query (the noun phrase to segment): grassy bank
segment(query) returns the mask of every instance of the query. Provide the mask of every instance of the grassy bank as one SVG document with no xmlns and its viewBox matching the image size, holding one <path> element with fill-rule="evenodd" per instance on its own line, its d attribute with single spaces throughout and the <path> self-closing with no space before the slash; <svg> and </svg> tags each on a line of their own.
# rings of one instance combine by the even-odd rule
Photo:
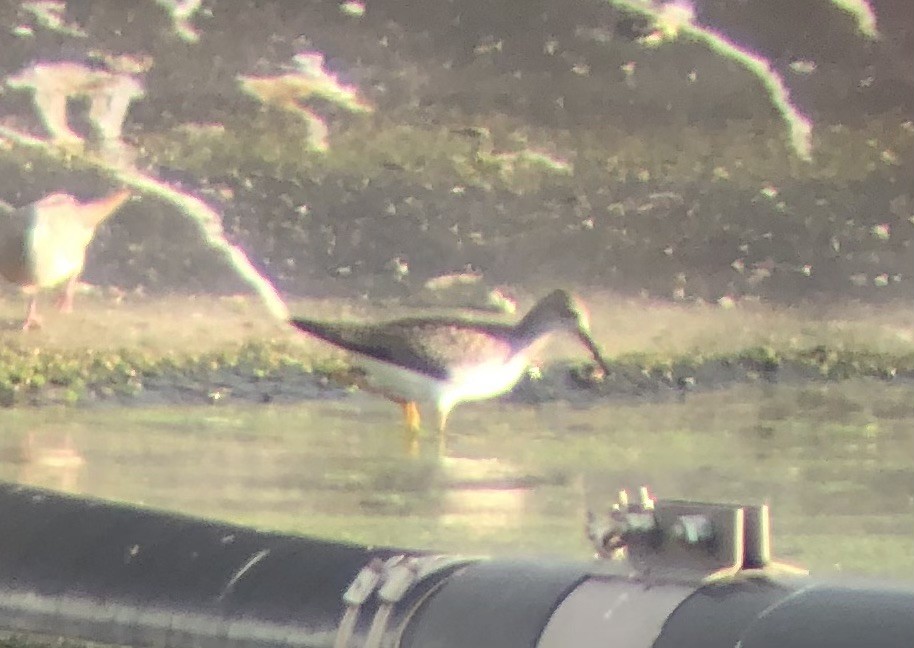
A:
<svg viewBox="0 0 914 648">
<path fill-rule="evenodd" d="M 270 401 L 276 398 L 309 399 L 325 390 L 348 385 L 350 368 L 344 355 L 301 336 L 269 318 L 255 298 L 243 296 L 220 298 L 207 296 L 155 298 L 99 295 L 82 296 L 73 315 L 61 315 L 46 309 L 44 329 L 24 334 L 18 330 L 19 303 L 13 298 L 0 303 L 0 402 L 4 406 L 57 404 L 82 405 L 108 401 L 130 404 L 179 401 Z M 875 377 L 886 379 L 914 378 L 914 311 L 906 306 L 849 304 L 784 308 L 748 302 L 728 308 L 701 303 L 675 304 L 594 292 L 587 294 L 594 332 L 615 371 L 601 380 L 586 371 L 587 358 L 571 340 L 557 340 L 543 354 L 541 377 L 528 380 L 515 392 L 518 398 L 537 401 L 583 394 L 592 397 L 640 395 L 666 390 L 698 389 L 754 380 L 809 380 Z M 291 311 L 325 318 L 384 319 L 414 311 L 394 302 L 376 304 L 338 300 L 292 302 Z M 467 316 L 488 317 L 466 311 Z"/>
</svg>

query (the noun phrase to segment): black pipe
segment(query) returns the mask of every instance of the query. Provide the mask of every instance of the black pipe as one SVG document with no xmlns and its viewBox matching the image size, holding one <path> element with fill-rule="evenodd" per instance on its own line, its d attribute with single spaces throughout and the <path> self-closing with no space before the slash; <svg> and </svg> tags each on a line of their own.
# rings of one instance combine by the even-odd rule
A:
<svg viewBox="0 0 914 648">
<path fill-rule="evenodd" d="M 858 648 L 862 646 L 878 648 L 909 648 L 914 645 L 914 591 L 910 588 L 882 586 L 877 589 L 874 585 L 850 586 L 821 584 L 806 587 L 767 610 L 748 627 L 741 641 L 742 648 L 767 648 L 777 646 L 783 648 L 827 647 L 832 648 Z"/>
<path fill-rule="evenodd" d="M 11 484 L 0 484 L 0 627 L 13 631 L 65 636 L 121 645 L 268 646 L 322 647 L 331 645 L 343 610 L 340 596 L 358 572 L 373 558 L 385 559 L 405 552 L 388 548 L 371 548 L 303 537 L 261 532 L 243 527 L 69 496 Z M 361 614 L 357 632 L 364 634 L 378 604 L 370 599 Z"/>
<path fill-rule="evenodd" d="M 852 648 L 898 648 L 914 646 L 914 587 L 829 584 L 758 568 L 759 550 L 747 562 L 754 567 L 711 580 L 684 576 L 659 560 L 654 570 L 643 553 L 639 570 L 619 561 L 484 560 L 434 556 L 421 552 L 359 546 L 279 534 L 11 485 L 0 485 L 0 629 L 126 645 L 247 647 L 252 646 L 453 648 L 673 648 Z M 683 509 L 683 504 L 658 505 L 658 519 Z"/>
</svg>

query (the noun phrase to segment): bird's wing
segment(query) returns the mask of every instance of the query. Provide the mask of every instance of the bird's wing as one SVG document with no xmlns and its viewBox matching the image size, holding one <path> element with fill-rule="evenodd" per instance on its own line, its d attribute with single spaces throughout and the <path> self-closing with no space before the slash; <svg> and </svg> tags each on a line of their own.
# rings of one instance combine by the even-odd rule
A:
<svg viewBox="0 0 914 648">
<path fill-rule="evenodd" d="M 299 329 L 343 349 L 402 366 L 442 380 L 447 379 L 455 366 L 505 359 L 516 353 L 509 340 L 511 326 L 498 323 L 472 323 L 460 320 L 443 320 L 407 319 L 378 324 L 330 323 L 292 318 L 291 323 Z"/>
</svg>

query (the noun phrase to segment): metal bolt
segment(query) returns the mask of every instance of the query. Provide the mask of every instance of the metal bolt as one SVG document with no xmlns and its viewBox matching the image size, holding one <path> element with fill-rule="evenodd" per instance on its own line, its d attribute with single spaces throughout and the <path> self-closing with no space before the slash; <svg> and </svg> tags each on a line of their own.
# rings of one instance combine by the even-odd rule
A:
<svg viewBox="0 0 914 648">
<path fill-rule="evenodd" d="M 696 544 L 710 540 L 713 536 L 713 525 L 706 515 L 680 515 L 672 527 L 671 532 L 673 536 L 689 544 Z"/>
<path fill-rule="evenodd" d="M 405 595 L 415 582 L 420 567 L 419 560 L 413 556 L 399 561 L 388 567 L 383 575 L 383 579 L 378 591 L 378 598 L 385 603 L 396 603 Z"/>
<path fill-rule="evenodd" d="M 626 510 L 629 504 L 629 500 L 627 491 L 623 489 L 618 492 L 617 503 L 613 505 L 613 510 Z"/>
<path fill-rule="evenodd" d="M 649 511 L 641 512 L 627 514 L 625 519 L 627 526 L 626 531 L 644 532 L 653 531 L 656 527 L 656 521 L 653 513 Z"/>
<path fill-rule="evenodd" d="M 377 586 L 380 580 L 382 571 L 384 564 L 380 558 L 375 557 L 359 572 L 346 591 L 343 595 L 343 601 L 348 606 L 358 606 L 364 603 Z"/>
<path fill-rule="evenodd" d="M 647 487 L 642 485 L 639 490 L 639 502 L 642 509 L 646 511 L 654 509 L 654 501 L 651 497 Z"/>
</svg>

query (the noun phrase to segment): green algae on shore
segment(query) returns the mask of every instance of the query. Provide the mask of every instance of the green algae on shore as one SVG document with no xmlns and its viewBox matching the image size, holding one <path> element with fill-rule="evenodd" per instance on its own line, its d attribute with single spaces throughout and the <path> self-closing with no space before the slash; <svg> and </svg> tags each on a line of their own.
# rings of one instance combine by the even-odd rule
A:
<svg viewBox="0 0 914 648">
<path fill-rule="evenodd" d="M 8 321 L 7 331 L 0 331 L 0 406 L 113 403 L 137 405 L 174 402 L 273 402 L 341 395 L 355 383 L 347 357 L 267 317 L 258 301 L 251 297 L 172 296 L 163 298 L 86 295 L 79 298 L 76 312 L 65 317 L 49 311 L 44 329 L 23 335 L 17 328 L 18 305 L 0 300 L 0 319 Z M 895 380 L 914 379 L 914 322 L 906 305 L 873 307 L 854 303 L 788 309 L 752 303 L 726 309 L 707 304 L 666 303 L 592 291 L 585 294 L 595 337 L 611 360 L 612 370 L 608 376 L 598 376 L 575 345 L 559 336 L 538 359 L 542 365 L 508 397 L 534 403 L 557 399 L 580 400 L 686 392 L 754 381 L 775 382 L 839 380 L 861 377 Z M 291 301 L 290 310 L 321 318 L 370 319 L 398 317 L 418 310 L 401 302 L 377 303 L 340 299 Z M 487 314 L 457 310 L 468 317 L 510 320 L 509 316 Z M 421 312 L 456 312 L 438 308 Z"/>
<path fill-rule="evenodd" d="M 264 341 L 231 346 L 222 350 L 196 354 L 157 354 L 133 349 L 105 350 L 43 350 L 7 344 L 0 352 L 0 402 L 1 406 L 62 404 L 72 405 L 115 400 L 121 405 L 166 401 L 216 402 L 220 400 L 270 402 L 277 398 L 306 399 L 329 394 L 329 390 L 354 388 L 353 368 L 339 357 L 316 360 L 285 343 Z M 914 353 L 903 356 L 867 351 L 817 347 L 779 352 L 766 348 L 753 348 L 733 353 L 706 355 L 698 353 L 675 356 L 655 353 L 624 354 L 610 361 L 611 374 L 599 377 L 590 365 L 577 362 L 556 362 L 530 375 L 517 389 L 513 398 L 533 402 L 548 400 L 635 396 L 718 387 L 745 382 L 844 380 L 853 378 L 914 379 Z"/>
</svg>

